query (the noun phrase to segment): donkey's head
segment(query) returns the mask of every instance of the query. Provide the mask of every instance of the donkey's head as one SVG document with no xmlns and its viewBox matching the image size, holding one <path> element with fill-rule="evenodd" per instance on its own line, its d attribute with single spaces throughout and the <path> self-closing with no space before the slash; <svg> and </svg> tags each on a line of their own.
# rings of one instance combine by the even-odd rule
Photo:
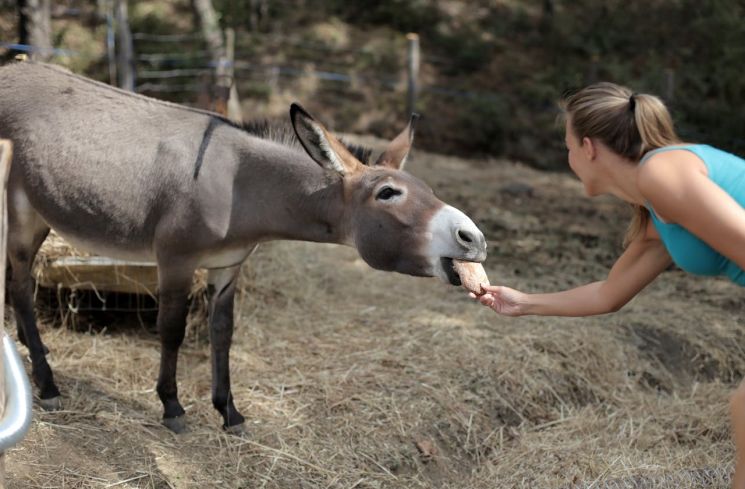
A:
<svg viewBox="0 0 745 489">
<path fill-rule="evenodd" d="M 486 259 L 486 241 L 481 231 L 465 214 L 439 200 L 427 184 L 402 170 L 412 144 L 415 124 L 418 116 L 413 116 L 409 124 L 388 146 L 373 165 L 364 165 L 336 138 L 322 125 L 297 104 L 293 104 L 290 111 L 292 124 L 300 142 L 311 158 L 328 171 L 336 172 L 342 176 L 345 209 L 343 223 L 346 241 L 356 247 L 361 257 L 373 268 L 421 276 L 437 276 L 455 285 L 459 285 L 460 281 L 452 266 L 452 259 L 480 262 Z"/>
</svg>

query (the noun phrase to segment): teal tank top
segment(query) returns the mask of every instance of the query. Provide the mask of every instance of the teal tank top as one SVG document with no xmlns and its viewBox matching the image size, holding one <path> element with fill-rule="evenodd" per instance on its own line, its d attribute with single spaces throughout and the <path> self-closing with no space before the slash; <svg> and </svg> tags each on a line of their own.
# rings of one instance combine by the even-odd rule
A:
<svg viewBox="0 0 745 489">
<path fill-rule="evenodd" d="M 735 263 L 719 253 L 703 241 L 678 224 L 665 223 L 660 220 L 651 206 L 647 204 L 654 225 L 661 239 L 675 264 L 686 272 L 699 275 L 725 275 L 738 285 L 745 286 L 745 272 Z M 692 152 L 702 160 L 708 169 L 708 177 L 742 206 L 745 207 L 745 160 L 734 155 L 707 145 L 696 144 L 671 146 L 656 149 L 646 153 L 640 162 L 641 165 L 654 154 L 670 150 L 681 149 Z"/>
</svg>

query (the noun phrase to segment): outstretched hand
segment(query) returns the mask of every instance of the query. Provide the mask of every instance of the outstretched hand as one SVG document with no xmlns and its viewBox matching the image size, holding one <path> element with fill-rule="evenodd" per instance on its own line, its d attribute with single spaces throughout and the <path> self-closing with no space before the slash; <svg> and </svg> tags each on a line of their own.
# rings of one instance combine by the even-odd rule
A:
<svg viewBox="0 0 745 489">
<path fill-rule="evenodd" d="M 484 305 L 493 309 L 496 313 L 507 316 L 520 316 L 525 314 L 523 307 L 524 303 L 523 299 L 524 295 L 523 293 L 505 286 L 482 285 L 482 289 L 486 292 L 478 297 L 472 293 L 469 294 L 470 297 L 476 299 Z"/>
</svg>

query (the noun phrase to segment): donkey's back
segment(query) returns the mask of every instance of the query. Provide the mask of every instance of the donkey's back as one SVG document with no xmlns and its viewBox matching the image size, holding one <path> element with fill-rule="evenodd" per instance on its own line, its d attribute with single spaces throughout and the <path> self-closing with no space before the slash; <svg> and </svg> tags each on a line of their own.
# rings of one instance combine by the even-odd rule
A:
<svg viewBox="0 0 745 489">
<path fill-rule="evenodd" d="M 97 252 L 114 256 L 143 258 L 152 251 L 152 240 L 159 222 L 170 213 L 187 212 L 191 206 L 196 183 L 192 177 L 205 131 L 213 117 L 209 114 L 123 91 L 74 74 L 62 68 L 41 63 L 23 62 L 0 68 L 0 138 L 12 139 L 16 148 L 9 185 L 11 196 L 17 203 L 27 200 L 44 221 L 77 244 Z M 107 236 L 107 243 L 97 243 L 97 236 Z"/>
</svg>

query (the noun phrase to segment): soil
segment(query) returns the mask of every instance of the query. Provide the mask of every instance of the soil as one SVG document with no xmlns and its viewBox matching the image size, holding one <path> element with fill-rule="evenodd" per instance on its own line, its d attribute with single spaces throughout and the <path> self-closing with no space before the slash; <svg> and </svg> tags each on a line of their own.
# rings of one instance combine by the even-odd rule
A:
<svg viewBox="0 0 745 489">
<path fill-rule="evenodd" d="M 210 400 L 209 347 L 204 323 L 192 321 L 179 361 L 179 388 L 190 431 L 176 436 L 160 424 L 161 406 L 154 389 L 159 355 L 157 338 L 146 324 L 110 317 L 93 327 L 72 329 L 47 318 L 40 327 L 64 402 L 64 410 L 46 413 L 35 407 L 33 425 L 26 439 L 6 455 L 8 488 L 434 488 L 727 487 L 734 456 L 727 420 L 728 394 L 745 372 L 743 329 L 745 293 L 724 279 L 691 277 L 672 267 L 623 309 L 615 314 L 591 318 L 501 317 L 468 298 L 464 290 L 439 281 L 371 270 L 350 247 L 298 242 L 264 244 L 244 267 L 236 308 L 236 327 L 231 360 L 232 385 L 237 406 L 247 418 L 248 435 L 238 437 L 225 433 Z M 530 292 L 552 291 L 603 279 L 617 255 L 630 211 L 611 197 L 588 199 L 572 174 L 541 172 L 510 161 L 456 159 L 417 150 L 406 168 L 428 182 L 442 199 L 468 213 L 487 235 L 490 256 L 484 265 L 491 282 Z M 354 139 L 378 147 L 381 141 L 370 138 Z"/>
</svg>

